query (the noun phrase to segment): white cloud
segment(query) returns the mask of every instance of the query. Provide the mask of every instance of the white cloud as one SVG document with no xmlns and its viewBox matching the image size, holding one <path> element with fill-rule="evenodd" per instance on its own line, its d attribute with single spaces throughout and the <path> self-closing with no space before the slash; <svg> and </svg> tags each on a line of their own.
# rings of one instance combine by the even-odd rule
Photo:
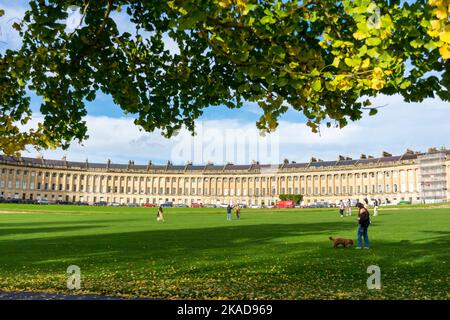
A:
<svg viewBox="0 0 450 320">
<path fill-rule="evenodd" d="M 388 103 L 387 107 L 380 109 L 378 115 L 371 117 L 367 116 L 358 122 L 352 123 L 343 129 L 322 129 L 321 134 L 313 134 L 304 124 L 282 121 L 277 132 L 264 138 L 260 137 L 254 122 L 245 122 L 234 119 L 208 120 L 198 123 L 198 134 L 193 138 L 185 129 L 172 139 L 163 138 L 159 132 L 149 133 L 140 131 L 133 123 L 133 119 L 87 116 L 90 138 L 81 146 L 75 144 L 66 152 L 60 150 L 43 152 L 46 158 L 58 158 L 65 154 L 70 159 L 84 161 L 87 157 L 91 161 L 105 162 L 109 158 L 116 162 L 126 163 L 130 159 L 143 164 L 150 160 L 160 163 L 170 160 L 178 164 L 183 164 L 187 161 L 198 163 L 205 163 L 210 160 L 217 164 L 222 164 L 229 161 L 236 163 L 248 163 L 252 160 L 258 160 L 263 163 L 281 161 L 285 158 L 299 162 L 308 161 L 311 155 L 326 160 L 335 160 L 339 154 L 357 157 L 362 153 L 378 156 L 383 150 L 399 155 L 408 148 L 425 151 L 430 146 L 450 146 L 450 127 L 447 122 L 450 117 L 450 104 L 436 99 L 429 99 L 422 103 L 405 104 L 400 97 L 381 97 L 376 100 L 381 105 Z"/>
<path fill-rule="evenodd" d="M 0 6 L 5 12 L 4 16 L 0 17 L 0 52 L 3 52 L 7 49 L 15 49 L 19 48 L 22 42 L 19 33 L 11 26 L 15 23 L 20 23 L 24 16 L 25 12 L 25 8 L 17 5 L 5 4 L 1 0 Z"/>
<path fill-rule="evenodd" d="M 350 124 L 341 130 L 333 129 L 323 129 L 321 138 L 303 132 L 299 135 L 305 140 L 311 139 L 309 143 L 301 143 L 301 153 L 288 149 L 287 156 L 298 159 L 306 160 L 304 153 L 317 156 L 324 159 L 336 159 L 338 154 L 342 154 L 357 157 L 362 153 L 378 156 L 384 150 L 397 154 L 403 153 L 407 148 L 424 151 L 430 146 L 443 146 L 450 147 L 450 127 L 447 119 L 450 119 L 450 104 L 439 99 L 428 99 L 421 103 L 405 103 L 401 96 L 381 96 L 373 100 L 374 107 L 388 104 L 385 108 L 380 108 L 378 114 L 372 117 L 366 115 L 362 120 Z"/>
</svg>

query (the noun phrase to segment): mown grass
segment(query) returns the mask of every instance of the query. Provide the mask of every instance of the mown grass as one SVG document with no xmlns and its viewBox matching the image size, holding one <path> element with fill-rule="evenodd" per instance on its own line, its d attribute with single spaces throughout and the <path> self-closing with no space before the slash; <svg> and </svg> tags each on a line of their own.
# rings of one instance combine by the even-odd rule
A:
<svg viewBox="0 0 450 320">
<path fill-rule="evenodd" d="M 79 265 L 82 275 L 82 289 L 76 293 L 94 293 L 135 297 L 204 299 L 450 299 L 450 209 L 409 208 L 403 209 L 380 209 L 380 216 L 374 217 L 369 231 L 371 250 L 332 249 L 329 235 L 356 238 L 356 216 L 340 218 L 336 210 L 307 209 L 274 210 L 243 209 L 241 220 L 226 221 L 225 209 L 208 209 L 174 208 L 165 210 L 166 223 L 157 224 L 155 208 L 50 206 L 1 204 L 0 209 L 0 290 L 26 290 L 68 293 L 66 286 L 68 265 Z M 381 270 L 382 290 L 368 290 L 366 284 L 369 265 L 378 265 Z"/>
</svg>

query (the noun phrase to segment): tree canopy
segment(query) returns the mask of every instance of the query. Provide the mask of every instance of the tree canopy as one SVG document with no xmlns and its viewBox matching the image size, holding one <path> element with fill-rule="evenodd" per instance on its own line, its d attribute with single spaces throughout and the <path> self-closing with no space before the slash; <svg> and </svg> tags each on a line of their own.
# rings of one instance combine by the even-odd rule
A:
<svg viewBox="0 0 450 320">
<path fill-rule="evenodd" d="M 450 26 L 449 22 L 450 0 L 397 1 L 369 0 L 318 1 L 308 0 L 181 0 L 165 1 L 83 0 L 73 1 L 51 0 L 31 0 L 22 22 L 14 24 L 22 39 L 21 48 L 0 53 L 0 152 L 16 155 L 28 145 L 44 148 L 67 147 L 74 141 L 82 141 L 87 138 L 86 115 L 86 102 L 94 100 L 99 92 L 109 95 L 126 112 L 136 115 L 135 124 L 147 131 L 159 129 L 169 137 L 184 126 L 193 132 L 195 121 L 208 106 L 223 105 L 232 108 L 241 107 L 245 101 L 258 103 L 262 114 L 256 125 L 260 130 L 271 131 L 277 128 L 279 116 L 291 107 L 305 115 L 312 130 L 317 131 L 320 125 L 343 127 L 349 122 L 360 119 L 366 107 L 373 116 L 377 109 L 370 106 L 369 98 L 381 94 L 401 94 L 407 102 L 417 102 L 429 97 L 437 97 L 449 102 Z M 33 116 L 30 106 L 30 93 L 43 98 L 39 109 L 44 119 L 32 129 L 23 129 Z M 68 7 L 72 5 L 80 6 L 83 21 L 74 31 L 67 32 Z M 134 29 L 132 33 L 120 31 L 117 11 L 128 18 Z M 168 36 L 179 46 L 179 52 L 171 53 L 164 44 Z M 5 13 L 0 7 L 0 16 Z"/>
<path fill-rule="evenodd" d="M 295 204 L 299 204 L 303 199 L 303 195 L 297 194 L 280 194 L 279 197 L 279 199 L 283 201 L 287 200 L 291 200 L 294 201 Z"/>
</svg>

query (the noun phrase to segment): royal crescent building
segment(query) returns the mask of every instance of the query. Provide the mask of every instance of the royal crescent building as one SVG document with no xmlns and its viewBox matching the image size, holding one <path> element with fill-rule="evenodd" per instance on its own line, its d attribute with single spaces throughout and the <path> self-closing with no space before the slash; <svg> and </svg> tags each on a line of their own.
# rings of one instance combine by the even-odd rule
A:
<svg viewBox="0 0 450 320">
<path fill-rule="evenodd" d="M 281 194 L 303 194 L 304 203 L 326 202 L 333 203 L 340 200 L 349 200 L 376 199 L 382 202 L 397 203 L 401 201 L 422 202 L 435 202 L 448 201 L 450 197 L 450 150 L 431 148 L 426 152 L 419 152 L 408 150 L 402 155 L 393 155 L 385 152 L 379 157 L 364 155 L 357 159 L 341 156 L 332 162 L 313 158 L 307 163 L 297 163 L 286 160 L 281 164 L 273 165 L 266 165 L 256 162 L 246 165 L 237 165 L 230 163 L 222 165 L 209 164 L 205 165 L 173 165 L 169 162 L 165 165 L 155 165 L 150 162 L 146 165 L 136 165 L 131 160 L 128 164 L 78 162 L 37 158 L 0 156 L 0 199 L 37 200 L 47 200 L 51 202 L 80 202 L 92 204 L 98 202 L 125 204 L 136 204 L 172 202 L 176 204 L 225 204 L 270 205 L 276 202 Z"/>
</svg>

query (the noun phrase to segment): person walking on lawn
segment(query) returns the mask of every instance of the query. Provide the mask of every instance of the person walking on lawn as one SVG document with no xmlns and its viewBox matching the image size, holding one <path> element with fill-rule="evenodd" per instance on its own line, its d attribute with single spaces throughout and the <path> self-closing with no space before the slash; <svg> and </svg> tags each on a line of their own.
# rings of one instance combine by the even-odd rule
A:
<svg viewBox="0 0 450 320">
<path fill-rule="evenodd" d="M 240 218 L 240 210 L 241 210 L 239 205 L 237 205 L 235 209 L 236 213 L 237 220 L 241 219 Z"/>
<path fill-rule="evenodd" d="M 345 207 L 344 203 L 341 199 L 340 202 L 339 207 L 340 217 L 342 218 L 344 217 L 344 213 Z"/>
<path fill-rule="evenodd" d="M 226 209 L 227 215 L 227 221 L 230 221 L 231 219 L 231 211 L 232 209 L 230 205 L 228 205 Z"/>
</svg>

